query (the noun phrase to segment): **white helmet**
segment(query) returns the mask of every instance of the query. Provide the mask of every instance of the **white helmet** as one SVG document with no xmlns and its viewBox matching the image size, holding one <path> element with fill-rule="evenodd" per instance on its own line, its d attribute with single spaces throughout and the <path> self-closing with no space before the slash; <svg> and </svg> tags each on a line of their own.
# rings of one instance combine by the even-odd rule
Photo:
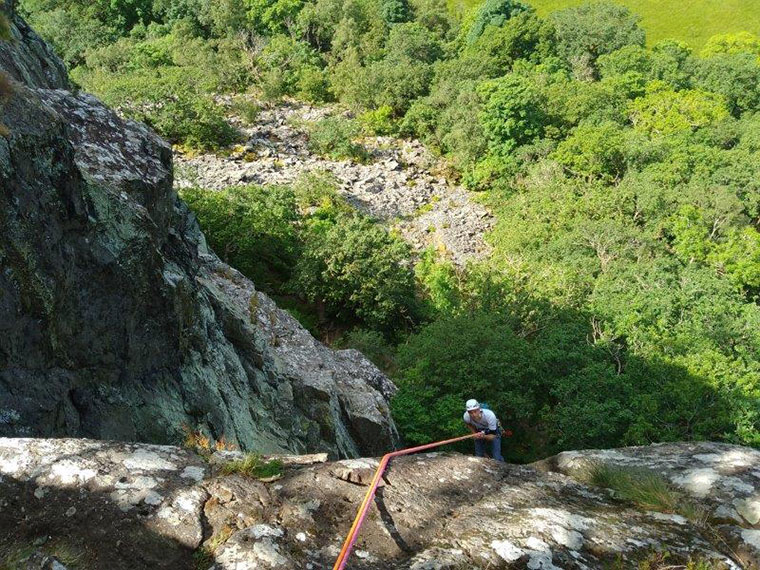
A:
<svg viewBox="0 0 760 570">
<path fill-rule="evenodd" d="M 480 405 L 476 399 L 469 399 L 466 403 L 466 410 L 469 411 L 480 409 Z"/>
</svg>

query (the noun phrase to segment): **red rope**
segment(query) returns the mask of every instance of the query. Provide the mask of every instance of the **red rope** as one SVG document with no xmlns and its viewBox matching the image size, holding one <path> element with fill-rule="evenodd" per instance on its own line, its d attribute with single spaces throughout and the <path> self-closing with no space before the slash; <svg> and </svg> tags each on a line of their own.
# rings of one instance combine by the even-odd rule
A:
<svg viewBox="0 0 760 570">
<path fill-rule="evenodd" d="M 478 433 L 473 433 L 468 435 L 415 447 L 391 452 L 383 456 L 377 468 L 369 488 L 362 502 L 334 566 L 332 570 L 343 570 L 345 567 L 369 507 L 374 497 L 381 478 L 386 469 L 389 462 L 393 457 L 410 454 L 475 437 Z"/>
</svg>

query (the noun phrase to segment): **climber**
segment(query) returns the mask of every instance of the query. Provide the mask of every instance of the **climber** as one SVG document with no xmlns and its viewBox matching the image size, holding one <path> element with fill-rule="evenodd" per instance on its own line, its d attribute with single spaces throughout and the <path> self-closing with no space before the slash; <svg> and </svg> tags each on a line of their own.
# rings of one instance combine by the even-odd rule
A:
<svg viewBox="0 0 760 570">
<path fill-rule="evenodd" d="M 491 442 L 491 454 L 492 458 L 498 461 L 504 461 L 501 452 L 501 442 L 502 430 L 498 420 L 494 412 L 489 409 L 481 409 L 481 406 L 476 399 L 471 399 L 466 402 L 466 410 L 463 417 L 465 424 L 472 433 L 477 433 L 475 440 L 475 455 L 482 458 L 485 454 L 486 441 Z"/>
</svg>

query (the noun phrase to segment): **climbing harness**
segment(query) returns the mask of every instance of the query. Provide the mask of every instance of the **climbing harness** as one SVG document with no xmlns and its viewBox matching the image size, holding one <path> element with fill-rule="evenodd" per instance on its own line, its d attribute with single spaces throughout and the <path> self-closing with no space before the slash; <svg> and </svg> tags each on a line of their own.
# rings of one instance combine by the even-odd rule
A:
<svg viewBox="0 0 760 570">
<path fill-rule="evenodd" d="M 368 490 L 361 504 L 338 557 L 334 565 L 333 570 L 344 570 L 361 526 L 371 503 L 374 497 L 381 478 L 385 471 L 390 460 L 396 456 L 406 455 L 475 437 L 478 433 L 472 433 L 467 435 L 455 438 L 391 452 L 383 456 L 378 466 Z"/>
</svg>

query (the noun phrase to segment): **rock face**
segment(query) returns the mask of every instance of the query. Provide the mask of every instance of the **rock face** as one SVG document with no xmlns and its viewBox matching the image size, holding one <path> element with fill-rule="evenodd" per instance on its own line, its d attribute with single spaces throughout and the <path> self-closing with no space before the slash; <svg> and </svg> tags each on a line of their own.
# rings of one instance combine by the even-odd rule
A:
<svg viewBox="0 0 760 570">
<path fill-rule="evenodd" d="M 650 469 L 663 475 L 675 486 L 682 490 L 705 511 L 705 516 L 725 544 L 733 549 L 736 556 L 750 567 L 760 567 L 760 451 L 721 443 L 657 444 L 645 447 L 634 447 L 611 450 L 568 451 L 538 463 L 538 466 L 572 476 L 582 475 L 590 465 L 596 463 Z"/>
<path fill-rule="evenodd" d="M 487 255 L 489 248 L 482 237 L 492 224 L 491 215 L 482 205 L 474 201 L 463 187 L 450 185 L 444 176 L 434 174 L 437 165 L 430 153 L 417 141 L 402 141 L 389 137 L 366 138 L 363 142 L 371 154 L 370 163 L 359 164 L 346 160 L 330 160 L 309 152 L 307 132 L 300 125 L 305 121 L 318 120 L 337 110 L 328 107 L 316 108 L 293 102 L 286 102 L 262 110 L 254 126 L 237 125 L 247 138 L 246 145 L 227 157 L 208 154 L 191 157 L 176 156 L 178 187 L 197 186 L 213 189 L 245 184 L 289 184 L 304 172 L 327 171 L 335 175 L 342 193 L 351 204 L 364 213 L 393 227 L 418 251 L 432 246 L 458 264 Z"/>
<path fill-rule="evenodd" d="M 222 475 L 187 451 L 178 448 L 82 440 L 0 439 L 0 553 L 24 549 L 41 559 L 65 552 L 79 556 L 80 567 L 117 569 L 200 568 L 212 570 L 330 569 L 366 490 L 365 472 L 371 472 L 378 462 L 372 459 L 352 460 L 289 469 L 276 482 L 264 483 L 238 475 Z M 515 466 L 457 454 L 432 453 L 395 459 L 362 530 L 348 568 L 364 570 L 374 569 L 453 570 L 463 568 L 498 570 L 638 569 L 638 563 L 668 551 L 667 567 L 678 568 L 687 561 L 708 563 L 711 570 L 760 568 L 760 546 L 755 529 L 743 528 L 732 543 L 678 515 L 642 511 L 613 498 L 606 489 L 585 486 L 573 477 L 528 466 Z M 640 457 L 639 466 L 697 465 L 696 455 L 717 455 L 738 468 L 739 462 L 751 472 L 760 470 L 760 453 L 736 446 L 676 444 L 665 447 L 618 449 L 604 457 Z M 692 497 L 707 507 L 720 501 L 720 497 Z M 750 473 L 747 479 L 758 493 L 760 486 Z"/>
<path fill-rule="evenodd" d="M 15 80 L 13 97 L 1 108 L 0 120 L 11 133 L 0 140 L 0 435 L 75 436 L 168 443 L 181 441 L 183 425 L 261 452 L 327 451 L 334 457 L 349 457 L 391 449 L 398 440 L 386 400 L 395 388 L 381 372 L 356 351 L 331 351 L 312 338 L 297 322 L 209 250 L 193 216 L 174 193 L 170 147 L 143 125 L 123 120 L 90 95 L 70 93 L 62 64 L 22 21 L 15 19 L 15 43 L 0 43 L 0 69 Z"/>
</svg>

